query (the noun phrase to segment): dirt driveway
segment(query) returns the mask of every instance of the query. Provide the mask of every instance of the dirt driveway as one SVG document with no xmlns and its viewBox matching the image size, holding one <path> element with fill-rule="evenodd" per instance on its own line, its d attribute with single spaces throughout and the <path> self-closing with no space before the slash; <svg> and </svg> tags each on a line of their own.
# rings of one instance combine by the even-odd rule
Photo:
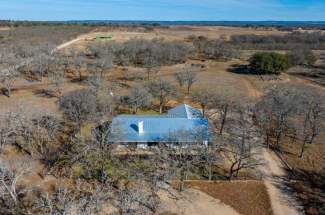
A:
<svg viewBox="0 0 325 215">
<path fill-rule="evenodd" d="M 285 184 L 284 179 L 286 175 L 281 162 L 277 156 L 274 153 L 267 149 L 263 149 L 262 154 L 266 162 L 264 166 L 263 165 L 261 169 L 263 173 L 264 177 L 264 182 L 268 190 L 270 198 L 273 211 L 275 215 L 298 215 L 303 213 L 300 210 L 300 206 L 290 194 L 290 190 Z"/>
</svg>

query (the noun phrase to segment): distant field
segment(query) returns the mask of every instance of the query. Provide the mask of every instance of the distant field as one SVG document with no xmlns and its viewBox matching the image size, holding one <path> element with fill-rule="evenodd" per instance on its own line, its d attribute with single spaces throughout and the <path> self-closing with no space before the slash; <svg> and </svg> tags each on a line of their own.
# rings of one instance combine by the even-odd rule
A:
<svg viewBox="0 0 325 215">
<path fill-rule="evenodd" d="M 204 36 L 213 39 L 217 39 L 223 37 L 228 38 L 233 35 L 249 34 L 262 35 L 284 35 L 289 33 L 285 31 L 281 31 L 274 29 L 253 28 L 235 27 L 211 26 L 171 26 L 168 28 L 157 28 L 151 31 L 146 31 L 143 28 L 142 33 L 140 28 L 136 31 L 127 31 L 123 28 L 114 30 L 110 29 L 105 30 L 105 26 L 98 29 L 98 32 L 94 33 L 91 33 L 85 38 L 90 39 L 95 39 L 97 35 L 107 35 L 108 33 L 113 36 L 112 41 L 122 42 L 128 40 L 132 38 L 151 39 L 156 38 L 163 38 L 170 41 L 177 40 L 183 40 L 192 35 L 199 36 Z"/>
</svg>

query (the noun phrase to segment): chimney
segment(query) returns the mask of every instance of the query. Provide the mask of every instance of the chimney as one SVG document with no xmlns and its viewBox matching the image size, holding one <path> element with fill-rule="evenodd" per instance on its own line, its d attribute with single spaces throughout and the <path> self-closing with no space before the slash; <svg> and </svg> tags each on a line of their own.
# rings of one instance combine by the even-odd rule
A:
<svg viewBox="0 0 325 215">
<path fill-rule="evenodd" d="M 138 130 L 139 134 L 143 134 L 144 132 L 144 121 L 139 121 L 138 124 Z"/>
</svg>

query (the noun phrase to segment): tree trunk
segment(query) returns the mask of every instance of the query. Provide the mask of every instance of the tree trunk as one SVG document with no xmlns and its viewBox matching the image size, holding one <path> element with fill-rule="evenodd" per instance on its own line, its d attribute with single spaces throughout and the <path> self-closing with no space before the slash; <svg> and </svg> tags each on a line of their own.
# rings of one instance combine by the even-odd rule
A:
<svg viewBox="0 0 325 215">
<path fill-rule="evenodd" d="M 228 105 L 226 105 L 224 109 L 224 111 L 221 124 L 220 130 L 219 134 L 222 135 L 223 133 L 224 128 L 226 121 L 228 110 Z"/>
<path fill-rule="evenodd" d="M 161 103 L 159 108 L 161 108 L 159 110 L 161 115 L 163 112 L 163 105 Z"/>
<path fill-rule="evenodd" d="M 7 89 L 7 97 L 10 98 L 11 94 L 11 88 L 9 86 Z"/>
<path fill-rule="evenodd" d="M 210 163 L 209 167 L 209 171 L 208 169 L 209 175 L 209 181 L 213 180 L 212 179 L 212 166 Z"/>
<path fill-rule="evenodd" d="M 180 192 L 182 192 L 184 189 L 184 182 L 185 184 L 184 180 L 185 174 L 183 169 L 181 172 L 180 178 L 179 191 Z"/>
<path fill-rule="evenodd" d="M 266 143 L 268 150 L 270 148 L 269 139 L 269 134 L 266 134 Z"/>
<path fill-rule="evenodd" d="M 234 162 L 231 166 L 229 170 L 229 173 L 228 180 L 231 181 L 233 177 L 234 172 L 234 168 L 237 163 L 237 162 L 238 161 Z"/>
<path fill-rule="evenodd" d="M 303 158 L 304 150 L 305 152 L 306 141 L 304 141 L 301 147 L 300 154 L 299 153 L 299 158 L 302 159 Z"/>
<path fill-rule="evenodd" d="M 204 118 L 205 116 L 205 105 L 201 105 L 202 109 L 202 114 Z"/>
<path fill-rule="evenodd" d="M 79 76 L 79 80 L 81 83 L 82 79 L 82 74 L 81 70 L 78 71 Z"/>
</svg>

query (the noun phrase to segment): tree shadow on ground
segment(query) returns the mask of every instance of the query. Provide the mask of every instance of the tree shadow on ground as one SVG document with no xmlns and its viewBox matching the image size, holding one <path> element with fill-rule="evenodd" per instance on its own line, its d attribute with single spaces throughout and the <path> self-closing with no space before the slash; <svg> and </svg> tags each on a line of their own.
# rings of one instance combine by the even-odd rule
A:
<svg viewBox="0 0 325 215">
<path fill-rule="evenodd" d="M 3 88 L 0 88 L 0 94 L 1 94 L 8 97 L 8 93 L 7 89 Z"/>
<path fill-rule="evenodd" d="M 85 77 L 85 76 L 81 78 L 81 81 L 79 77 L 71 78 L 70 81 L 72 83 L 82 83 L 87 80 L 88 77 Z"/>
<path fill-rule="evenodd" d="M 39 90 L 35 90 L 34 93 L 36 95 L 40 97 L 51 98 L 55 98 L 58 96 L 54 94 L 56 93 L 50 90 L 44 89 L 37 89 Z"/>
<path fill-rule="evenodd" d="M 253 72 L 249 65 L 239 64 L 234 64 L 230 66 L 227 70 L 229 72 L 235 73 L 238 74 L 255 75 L 258 73 Z"/>
<path fill-rule="evenodd" d="M 290 196 L 293 196 L 304 208 L 304 212 L 309 215 L 325 214 L 325 170 L 318 172 L 314 171 L 310 171 L 299 169 L 286 169 L 287 177 L 278 178 L 275 180 L 281 180 L 282 183 L 277 184 L 282 191 Z"/>
</svg>

